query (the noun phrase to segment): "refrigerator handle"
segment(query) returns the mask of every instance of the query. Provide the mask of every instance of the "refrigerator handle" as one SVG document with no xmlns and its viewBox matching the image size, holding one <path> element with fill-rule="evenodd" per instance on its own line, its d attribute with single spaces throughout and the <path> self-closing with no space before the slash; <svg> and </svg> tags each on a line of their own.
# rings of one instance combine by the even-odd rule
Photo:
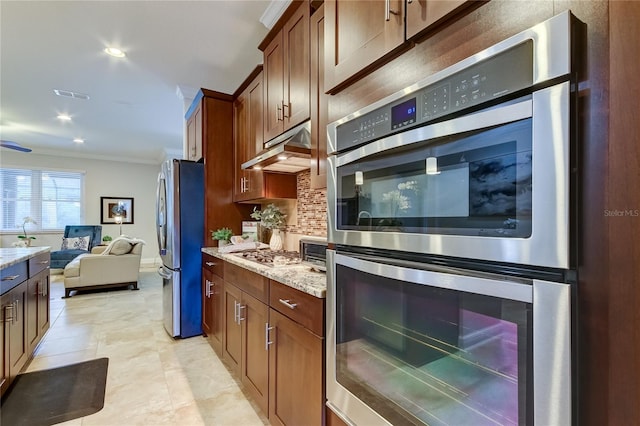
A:
<svg viewBox="0 0 640 426">
<path fill-rule="evenodd" d="M 170 279 L 172 276 L 172 274 L 167 272 L 166 271 L 164 267 L 165 266 L 159 266 L 158 269 L 158 273 L 162 278 L 166 279 Z"/>
<path fill-rule="evenodd" d="M 161 255 L 166 254 L 166 239 L 167 235 L 166 220 L 167 209 L 166 205 L 167 199 L 167 190 L 166 179 L 163 173 L 161 172 L 158 177 L 158 181 L 156 201 L 156 228 L 159 251 Z"/>
</svg>

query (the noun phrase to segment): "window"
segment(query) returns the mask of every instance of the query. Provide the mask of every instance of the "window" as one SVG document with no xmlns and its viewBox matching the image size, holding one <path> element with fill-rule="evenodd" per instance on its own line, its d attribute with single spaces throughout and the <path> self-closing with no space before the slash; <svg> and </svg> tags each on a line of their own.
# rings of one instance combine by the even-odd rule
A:
<svg viewBox="0 0 640 426">
<path fill-rule="evenodd" d="M 1 226 L 0 232 L 16 231 L 22 224 L 23 218 L 29 216 L 38 223 L 29 225 L 31 232 L 36 231 L 61 230 L 68 224 L 83 224 L 83 193 L 84 173 L 76 172 L 1 168 L 0 173 L 1 204 L 0 209 Z"/>
</svg>

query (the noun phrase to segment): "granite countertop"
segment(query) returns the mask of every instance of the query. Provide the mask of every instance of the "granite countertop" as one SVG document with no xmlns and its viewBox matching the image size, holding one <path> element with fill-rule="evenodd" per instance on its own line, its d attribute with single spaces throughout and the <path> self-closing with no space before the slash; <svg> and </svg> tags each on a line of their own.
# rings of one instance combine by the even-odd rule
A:
<svg viewBox="0 0 640 426">
<path fill-rule="evenodd" d="M 50 247 L 46 246 L 42 246 L 40 247 L 12 248 L 0 248 L 0 270 L 4 269 L 8 267 L 29 259 L 41 253 L 50 251 Z"/>
<path fill-rule="evenodd" d="M 312 271 L 309 265 L 303 264 L 287 265 L 274 267 L 255 262 L 233 254 L 225 253 L 219 253 L 217 248 L 213 247 L 204 247 L 202 252 L 224 260 L 230 263 L 240 266 L 291 287 L 299 290 L 316 297 L 321 298 L 326 298 L 326 274 Z"/>
</svg>

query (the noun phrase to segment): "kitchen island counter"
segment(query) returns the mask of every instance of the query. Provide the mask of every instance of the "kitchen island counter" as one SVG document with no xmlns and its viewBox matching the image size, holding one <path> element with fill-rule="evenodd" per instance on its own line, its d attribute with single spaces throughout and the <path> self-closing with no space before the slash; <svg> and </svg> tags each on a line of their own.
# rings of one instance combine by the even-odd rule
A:
<svg viewBox="0 0 640 426">
<path fill-rule="evenodd" d="M 0 248 L 0 270 L 2 270 L 16 264 L 29 259 L 42 253 L 50 251 L 50 247 L 46 246 L 40 247 Z"/>
<path fill-rule="evenodd" d="M 226 261 L 249 270 L 318 298 L 325 298 L 326 294 L 326 277 L 325 273 L 317 272 L 313 271 L 307 263 L 279 266 L 269 266 L 249 260 L 237 255 L 230 253 L 219 253 L 217 248 L 213 247 L 204 247 L 202 252 Z"/>
</svg>

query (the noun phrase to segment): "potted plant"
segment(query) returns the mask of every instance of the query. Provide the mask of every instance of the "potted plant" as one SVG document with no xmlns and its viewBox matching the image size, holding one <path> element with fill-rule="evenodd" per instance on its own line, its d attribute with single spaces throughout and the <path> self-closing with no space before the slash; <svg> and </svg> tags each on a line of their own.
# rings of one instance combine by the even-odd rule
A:
<svg viewBox="0 0 640 426">
<path fill-rule="evenodd" d="M 233 235 L 233 231 L 229 228 L 225 227 L 224 228 L 220 228 L 215 231 L 210 231 L 212 239 L 218 240 L 218 246 L 221 247 L 229 244 L 230 240 Z"/>
<path fill-rule="evenodd" d="M 272 234 L 269 243 L 271 250 L 278 251 L 283 249 L 283 242 L 280 233 L 280 229 L 286 224 L 285 220 L 286 216 L 278 207 L 273 204 L 270 204 L 262 210 L 257 210 L 254 206 L 254 209 L 250 216 L 254 219 L 259 220 L 261 226 L 271 230 Z"/>
<path fill-rule="evenodd" d="M 102 237 L 102 241 L 105 243 L 108 243 L 112 241 L 112 237 L 108 235 L 106 235 Z"/>
<path fill-rule="evenodd" d="M 17 237 L 21 240 L 19 244 L 25 247 L 29 247 L 31 244 L 31 240 L 35 240 L 37 238 L 33 236 L 28 236 L 26 229 L 26 224 L 28 223 L 32 223 L 37 225 L 37 222 L 30 217 L 23 217 L 23 221 L 22 225 L 16 225 L 18 226 L 22 226 L 23 231 L 23 235 L 18 235 Z"/>
</svg>

